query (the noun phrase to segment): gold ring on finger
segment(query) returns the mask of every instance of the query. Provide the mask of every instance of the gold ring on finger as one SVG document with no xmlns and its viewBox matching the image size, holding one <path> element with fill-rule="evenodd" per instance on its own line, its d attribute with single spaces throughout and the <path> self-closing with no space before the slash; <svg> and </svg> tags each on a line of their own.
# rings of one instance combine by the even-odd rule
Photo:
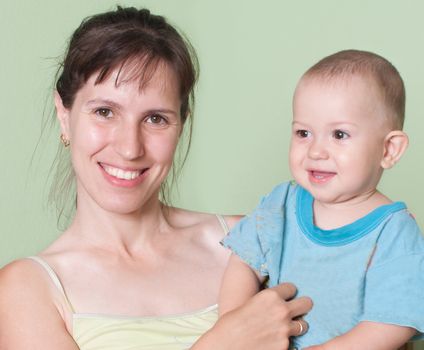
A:
<svg viewBox="0 0 424 350">
<path fill-rule="evenodd" d="M 298 320 L 296 320 L 296 321 L 299 326 L 299 334 L 297 335 L 302 335 L 304 330 L 304 328 L 302 322 Z"/>
</svg>

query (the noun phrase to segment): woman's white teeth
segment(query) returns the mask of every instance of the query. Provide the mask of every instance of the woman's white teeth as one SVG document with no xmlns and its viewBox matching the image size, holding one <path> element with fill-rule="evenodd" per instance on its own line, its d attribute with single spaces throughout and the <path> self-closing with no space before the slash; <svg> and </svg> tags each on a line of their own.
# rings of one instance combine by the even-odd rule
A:
<svg viewBox="0 0 424 350">
<path fill-rule="evenodd" d="M 110 175 L 120 179 L 130 180 L 134 179 L 140 175 L 141 173 L 141 171 L 125 171 L 121 169 L 108 166 L 103 166 L 104 170 Z"/>
</svg>

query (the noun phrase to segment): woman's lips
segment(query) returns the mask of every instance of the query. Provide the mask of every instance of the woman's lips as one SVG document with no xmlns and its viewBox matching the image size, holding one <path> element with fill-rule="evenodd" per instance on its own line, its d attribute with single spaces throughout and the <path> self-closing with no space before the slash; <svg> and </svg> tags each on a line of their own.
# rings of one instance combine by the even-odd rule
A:
<svg viewBox="0 0 424 350">
<path fill-rule="evenodd" d="M 137 185 L 143 181 L 147 174 L 149 168 L 137 169 L 125 169 L 108 165 L 110 164 L 98 163 L 101 169 L 103 174 L 108 181 L 115 185 L 123 187 L 132 187 Z"/>
<path fill-rule="evenodd" d="M 142 172 L 142 170 L 132 170 L 134 171 L 129 170 L 125 170 L 107 165 L 102 165 L 102 166 L 106 173 L 119 179 L 131 180 L 134 179 L 139 176 Z"/>
</svg>

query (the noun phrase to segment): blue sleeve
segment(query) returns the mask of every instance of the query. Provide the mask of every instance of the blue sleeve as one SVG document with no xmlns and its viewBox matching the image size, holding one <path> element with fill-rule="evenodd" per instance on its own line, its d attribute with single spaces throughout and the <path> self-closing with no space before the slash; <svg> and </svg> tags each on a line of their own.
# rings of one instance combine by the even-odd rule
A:
<svg viewBox="0 0 424 350">
<path fill-rule="evenodd" d="M 364 295 L 364 310 L 361 320 L 371 321 L 406 326 L 417 329 L 419 333 L 416 338 L 422 338 L 424 329 L 424 239 L 414 219 L 410 217 L 407 211 L 402 211 L 394 219 L 389 221 L 383 231 L 377 243 L 375 253 L 366 275 Z"/>
<path fill-rule="evenodd" d="M 283 183 L 275 188 L 271 193 L 264 197 L 252 213 L 242 219 L 230 232 L 223 240 L 222 244 L 230 249 L 252 268 L 264 276 L 270 276 L 270 286 L 276 284 L 274 280 L 274 273 L 270 275 L 270 267 L 279 266 L 279 260 L 281 257 L 282 248 L 284 223 L 284 206 L 289 190 L 294 187 L 289 183 Z"/>
<path fill-rule="evenodd" d="M 257 233 L 258 219 L 258 214 L 262 211 L 261 206 L 263 199 L 262 200 L 258 207 L 250 214 L 241 219 L 238 223 L 221 242 L 223 246 L 229 248 L 232 252 L 238 256 L 252 268 L 264 276 L 268 275 L 265 262 L 265 252 L 262 246 Z"/>
</svg>

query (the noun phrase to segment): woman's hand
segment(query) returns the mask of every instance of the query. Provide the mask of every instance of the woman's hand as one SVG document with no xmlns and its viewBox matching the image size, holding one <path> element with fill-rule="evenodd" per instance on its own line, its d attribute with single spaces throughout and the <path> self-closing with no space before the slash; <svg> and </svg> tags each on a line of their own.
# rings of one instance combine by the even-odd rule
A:
<svg viewBox="0 0 424 350">
<path fill-rule="evenodd" d="M 306 322 L 298 318 L 308 312 L 312 307 L 312 302 L 310 298 L 304 297 L 292 299 L 296 293 L 296 289 L 294 285 L 288 283 L 284 283 L 275 287 L 261 291 L 249 300 L 246 304 L 223 315 L 211 330 L 204 335 L 192 348 L 192 350 L 221 349 L 242 350 L 255 350 L 259 349 L 274 350 L 281 350 L 288 349 L 290 336 L 297 336 L 306 332 L 308 327 Z"/>
</svg>

